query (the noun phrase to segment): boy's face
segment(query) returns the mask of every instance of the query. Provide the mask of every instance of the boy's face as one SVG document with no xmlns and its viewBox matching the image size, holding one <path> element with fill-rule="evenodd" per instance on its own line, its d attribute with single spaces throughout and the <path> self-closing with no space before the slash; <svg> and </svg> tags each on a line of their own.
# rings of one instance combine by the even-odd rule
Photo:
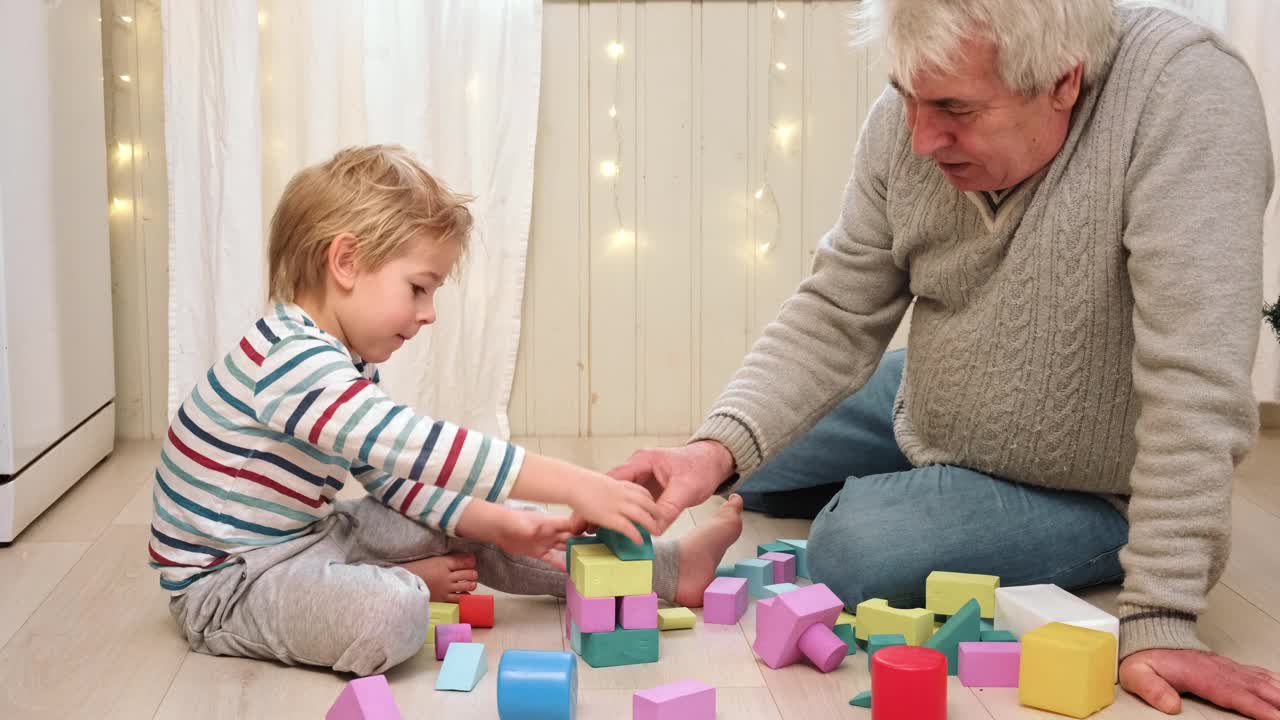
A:
<svg viewBox="0 0 1280 720">
<path fill-rule="evenodd" d="M 375 270 L 364 270 L 358 273 L 350 292 L 343 298 L 340 320 L 347 346 L 364 360 L 376 363 L 384 362 L 422 327 L 436 321 L 434 297 L 459 259 L 460 249 L 458 243 L 419 236 L 398 255 Z"/>
</svg>

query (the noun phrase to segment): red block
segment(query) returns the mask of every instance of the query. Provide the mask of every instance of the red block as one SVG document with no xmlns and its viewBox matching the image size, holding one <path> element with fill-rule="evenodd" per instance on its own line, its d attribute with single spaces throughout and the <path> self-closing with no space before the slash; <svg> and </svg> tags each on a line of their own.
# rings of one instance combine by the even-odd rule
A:
<svg viewBox="0 0 1280 720">
<path fill-rule="evenodd" d="M 872 720 L 946 720 L 947 658 L 942 652 L 928 647 L 903 645 L 888 647 L 878 650 L 871 659 L 872 703 L 871 708 Z"/>
<path fill-rule="evenodd" d="M 492 628 L 494 624 L 494 597 L 490 595 L 478 595 L 464 594 L 459 596 L 459 624 L 468 624 L 475 628 Z"/>
</svg>

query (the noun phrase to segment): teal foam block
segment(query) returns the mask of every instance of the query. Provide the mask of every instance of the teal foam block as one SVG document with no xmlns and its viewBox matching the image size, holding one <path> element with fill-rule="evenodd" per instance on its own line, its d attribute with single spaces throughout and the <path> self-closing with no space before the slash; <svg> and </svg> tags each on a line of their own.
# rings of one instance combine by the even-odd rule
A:
<svg viewBox="0 0 1280 720">
<path fill-rule="evenodd" d="M 474 689 L 487 670 L 485 646 L 479 643 L 469 643 L 455 642 L 450 644 L 446 656 L 437 676 L 436 689 L 468 692 Z"/>
<path fill-rule="evenodd" d="M 979 642 L 981 636 L 980 605 L 976 599 L 971 599 L 953 615 L 925 642 L 923 646 L 939 650 L 947 657 L 948 675 L 958 675 L 958 645 L 962 642 Z"/>
<path fill-rule="evenodd" d="M 802 577 L 806 579 L 812 579 L 807 558 L 807 539 L 782 539 L 777 542 L 787 545 L 789 549 L 782 552 L 791 552 L 796 555 L 796 572 L 798 577 Z"/>
</svg>

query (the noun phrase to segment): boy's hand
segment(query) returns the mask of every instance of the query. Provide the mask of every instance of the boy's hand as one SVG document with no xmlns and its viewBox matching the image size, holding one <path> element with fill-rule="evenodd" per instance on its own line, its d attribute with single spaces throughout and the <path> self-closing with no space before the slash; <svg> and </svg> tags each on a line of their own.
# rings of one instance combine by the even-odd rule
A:
<svg viewBox="0 0 1280 720">
<path fill-rule="evenodd" d="M 548 515 L 540 512 L 511 510 L 497 531 L 494 543 L 507 553 L 532 557 L 546 561 L 564 570 L 563 561 L 555 562 L 556 550 L 564 550 L 567 538 L 571 537 L 573 522 L 571 518 Z"/>
<path fill-rule="evenodd" d="M 622 534 L 638 544 L 644 541 L 634 525 L 641 525 L 653 535 L 657 535 L 657 505 L 649 491 L 637 484 L 613 479 L 604 475 L 592 473 L 575 482 L 569 504 L 575 510 L 571 518 L 565 518 L 568 522 L 567 529 L 578 535 L 589 527 L 607 527 Z"/>
</svg>

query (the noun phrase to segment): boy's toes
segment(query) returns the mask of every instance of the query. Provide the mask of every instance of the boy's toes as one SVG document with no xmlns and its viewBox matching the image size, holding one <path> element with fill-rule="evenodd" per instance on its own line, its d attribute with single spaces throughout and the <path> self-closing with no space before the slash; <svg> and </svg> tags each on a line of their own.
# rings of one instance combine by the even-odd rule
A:
<svg viewBox="0 0 1280 720">
<path fill-rule="evenodd" d="M 463 581 L 455 581 L 453 589 L 454 593 L 467 593 L 475 591 L 477 588 L 477 583 L 472 581 Z"/>
<path fill-rule="evenodd" d="M 476 563 L 474 555 L 470 553 L 453 553 L 447 556 L 448 560 L 448 570 L 455 571 L 467 569 L 472 569 L 476 567 Z"/>
<path fill-rule="evenodd" d="M 478 581 L 478 572 L 475 570 L 457 570 L 450 573 L 451 579 L 456 582 L 473 582 Z"/>
</svg>

